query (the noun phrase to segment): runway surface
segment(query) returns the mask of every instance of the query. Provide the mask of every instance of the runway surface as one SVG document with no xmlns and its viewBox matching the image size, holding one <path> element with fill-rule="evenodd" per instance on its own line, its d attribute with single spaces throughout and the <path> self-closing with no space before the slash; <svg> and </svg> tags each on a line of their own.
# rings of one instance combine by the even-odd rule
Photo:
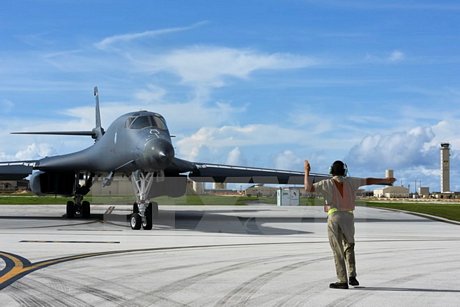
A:
<svg viewBox="0 0 460 307">
<path fill-rule="evenodd" d="M 356 251 L 359 287 L 344 290 L 328 289 L 329 282 L 335 282 L 335 270 L 326 232 L 326 218 L 320 207 L 279 207 L 264 205 L 224 207 L 204 206 L 195 207 L 160 206 L 160 215 L 154 222 L 154 229 L 150 231 L 131 231 L 126 218 L 130 207 L 117 206 L 111 215 L 106 214 L 108 206 L 93 206 L 91 220 L 68 220 L 62 217 L 66 206 L 1 206 L 0 210 L 0 306 L 396 306 L 459 306 L 460 288 L 460 226 L 402 213 L 360 207 L 356 211 Z"/>
</svg>

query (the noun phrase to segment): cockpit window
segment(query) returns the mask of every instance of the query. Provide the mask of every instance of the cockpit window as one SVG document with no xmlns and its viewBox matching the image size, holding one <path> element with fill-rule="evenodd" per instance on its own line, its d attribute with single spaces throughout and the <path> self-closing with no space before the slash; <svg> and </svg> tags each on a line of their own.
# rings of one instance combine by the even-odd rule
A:
<svg viewBox="0 0 460 307">
<path fill-rule="evenodd" d="M 153 116 L 154 121 L 156 125 L 159 129 L 166 130 L 167 128 L 165 121 L 161 116 Z"/>
<path fill-rule="evenodd" d="M 132 129 L 140 129 L 153 126 L 152 125 L 149 116 L 139 116 L 133 121 L 130 127 Z"/>
<path fill-rule="evenodd" d="M 126 127 L 133 129 L 154 128 L 159 128 L 157 129 L 165 130 L 167 129 L 166 124 L 164 120 L 161 116 L 155 115 L 145 115 L 147 116 L 142 116 L 132 117 L 128 118 L 126 122 Z"/>
</svg>

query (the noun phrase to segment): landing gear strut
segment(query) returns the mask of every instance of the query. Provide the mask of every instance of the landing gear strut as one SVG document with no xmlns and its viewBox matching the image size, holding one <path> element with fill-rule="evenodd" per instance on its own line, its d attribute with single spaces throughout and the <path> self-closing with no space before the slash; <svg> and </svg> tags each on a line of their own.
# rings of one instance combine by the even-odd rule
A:
<svg viewBox="0 0 460 307">
<path fill-rule="evenodd" d="M 68 201 L 66 207 L 66 212 L 67 218 L 72 219 L 78 214 L 80 214 L 82 218 L 86 219 L 90 218 L 90 203 L 87 201 L 83 201 L 83 197 L 88 193 L 92 185 L 93 178 L 93 174 L 88 175 L 87 173 L 85 176 L 85 184 L 82 186 L 79 185 L 79 173 L 76 176 L 76 185 L 75 192 L 74 201 Z"/>
<path fill-rule="evenodd" d="M 149 202 L 149 197 L 150 191 L 154 182 L 158 182 L 164 180 L 164 172 L 149 172 L 145 173 L 140 171 L 132 172 L 131 179 L 130 177 L 136 196 L 136 201 L 133 205 L 133 212 L 130 218 L 130 225 L 133 230 L 139 230 L 141 227 L 145 230 L 151 230 L 153 225 L 153 216 L 158 214 L 158 204 L 154 202 Z"/>
</svg>

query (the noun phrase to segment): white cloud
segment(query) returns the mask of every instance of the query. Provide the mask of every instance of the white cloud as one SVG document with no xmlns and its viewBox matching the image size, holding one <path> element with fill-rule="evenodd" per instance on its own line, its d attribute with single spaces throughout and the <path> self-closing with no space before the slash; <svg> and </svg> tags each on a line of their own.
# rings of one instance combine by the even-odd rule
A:
<svg viewBox="0 0 460 307">
<path fill-rule="evenodd" d="M 250 147 L 269 145 L 274 145 L 279 146 L 285 144 L 305 144 L 305 136 L 303 131 L 297 130 L 271 125 L 253 124 L 255 125 L 237 126 L 224 126 L 219 128 L 213 127 L 203 127 L 191 135 L 183 138 L 176 142 L 177 151 L 184 159 L 195 160 L 202 157 L 201 152 L 208 150 L 220 150 L 224 148 L 249 146 Z"/>
<path fill-rule="evenodd" d="M 134 93 L 134 98 L 142 102 L 149 103 L 153 103 L 163 101 L 165 96 L 166 96 L 167 92 L 165 89 L 157 85 L 153 84 L 148 84 L 147 88 L 141 89 Z"/>
<path fill-rule="evenodd" d="M 345 159 L 352 170 L 353 175 L 360 176 L 382 176 L 385 169 L 395 169 L 395 176 L 399 181 L 395 184 L 411 184 L 412 190 L 416 182 L 421 181 L 423 186 L 429 186 L 435 190 L 439 190 L 440 170 L 440 143 L 447 142 L 451 144 L 451 186 L 457 190 L 460 184 L 456 179 L 460 173 L 460 137 L 456 132 L 460 124 L 460 120 L 449 119 L 441 121 L 430 127 L 416 127 L 406 131 L 401 131 L 386 135 L 377 134 L 364 137 L 359 144 L 352 147 Z"/>
<path fill-rule="evenodd" d="M 388 59 L 391 62 L 399 62 L 405 59 L 405 54 L 402 52 L 398 50 L 394 50 L 390 55 Z"/>
<path fill-rule="evenodd" d="M 146 88 L 135 93 L 135 97 L 138 105 L 145 109 L 155 112 L 161 113 L 165 118 L 168 123 L 169 127 L 173 134 L 177 134 L 181 131 L 195 131 L 204 125 L 211 126 L 217 126 L 229 121 L 236 115 L 246 111 L 246 106 L 239 107 L 223 101 L 219 101 L 212 103 L 208 102 L 209 98 L 207 94 L 201 91 L 195 91 L 193 96 L 189 97 L 190 100 L 185 102 L 168 102 L 166 97 L 167 93 L 163 88 L 153 85 Z M 135 104 L 130 104 L 131 112 Z"/>
<path fill-rule="evenodd" d="M 394 63 L 398 63 L 403 61 L 407 58 L 406 57 L 405 53 L 399 50 L 394 50 L 387 54 L 381 54 L 377 55 L 368 53 L 365 57 L 365 61 L 369 63 L 377 64 Z"/>
<path fill-rule="evenodd" d="M 235 147 L 235 148 L 231 150 L 228 154 L 226 162 L 226 164 L 231 165 L 242 165 L 246 164 L 241 160 L 243 160 L 241 156 L 241 152 L 239 148 L 240 147 Z"/>
<path fill-rule="evenodd" d="M 336 129 L 337 125 L 334 118 L 331 115 L 329 118 L 322 114 L 317 111 L 306 110 L 305 108 L 302 108 L 294 110 L 288 114 L 290 124 L 291 122 L 293 126 L 300 127 L 308 127 L 306 130 L 309 136 L 325 133 Z M 321 120 L 318 119 L 321 118 Z"/>
<path fill-rule="evenodd" d="M 434 134 L 431 128 L 426 128 L 418 127 L 406 132 L 400 132 L 387 135 L 381 135 L 377 134 L 364 137 L 360 143 L 351 148 L 347 160 L 353 161 L 353 165 L 374 169 L 392 168 L 392 169 L 409 167 L 429 163 L 428 158 L 431 158 L 430 152 L 431 148 L 426 148 L 426 144 L 430 143 L 434 139 Z"/>
<path fill-rule="evenodd" d="M 267 54 L 247 49 L 239 49 L 223 47 L 203 46 L 194 46 L 175 50 L 169 53 L 152 56 L 146 56 L 135 59 L 143 68 L 154 72 L 161 71 L 171 72 L 179 76 L 183 83 L 211 87 L 219 87 L 223 86 L 225 77 L 230 77 L 243 79 L 248 78 L 251 73 L 258 70 L 272 70 L 291 69 L 309 67 L 318 63 L 310 58 L 288 54 Z"/>
<path fill-rule="evenodd" d="M 112 47 L 113 45 L 126 43 L 142 39 L 158 37 L 159 36 L 173 33 L 187 31 L 198 27 L 207 23 L 208 22 L 199 22 L 190 26 L 182 27 L 177 27 L 146 31 L 134 33 L 123 34 L 110 36 L 105 38 L 94 44 L 96 48 L 101 49 L 106 49 Z"/>
<path fill-rule="evenodd" d="M 24 149 L 19 151 L 15 154 L 15 159 L 20 160 L 31 160 L 38 159 L 44 157 L 49 156 L 55 153 L 54 149 L 48 144 L 43 143 L 39 144 L 34 143 L 29 145 Z"/>
<path fill-rule="evenodd" d="M 433 125 L 432 130 L 436 136 L 430 144 L 430 146 L 437 146 L 441 143 L 447 142 L 450 143 L 452 148 L 460 151 L 460 136 L 458 133 L 458 127 L 460 127 L 460 119 L 448 119 L 437 122 L 439 123 Z"/>
<path fill-rule="evenodd" d="M 290 150 L 285 150 L 277 155 L 275 158 L 275 168 L 279 169 L 288 170 L 292 170 L 299 169 L 300 166 L 303 165 L 303 161 L 306 160 L 299 157 L 293 152 Z"/>
</svg>

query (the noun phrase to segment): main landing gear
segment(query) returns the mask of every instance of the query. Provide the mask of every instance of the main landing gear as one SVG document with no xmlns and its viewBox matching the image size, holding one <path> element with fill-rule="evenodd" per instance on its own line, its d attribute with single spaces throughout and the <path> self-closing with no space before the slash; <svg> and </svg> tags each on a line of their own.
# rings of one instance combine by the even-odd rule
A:
<svg viewBox="0 0 460 307">
<path fill-rule="evenodd" d="M 76 202 L 72 201 L 68 201 L 67 203 L 66 210 L 67 218 L 74 218 L 77 216 L 76 215 L 80 214 L 82 218 L 86 219 L 90 218 L 90 204 L 88 201 Z M 75 197 L 76 199 L 80 197 Z"/>
<path fill-rule="evenodd" d="M 67 218 L 71 219 L 76 217 L 78 215 L 85 219 L 90 218 L 90 203 L 87 201 L 83 201 L 83 197 L 89 192 L 92 185 L 93 179 L 93 174 L 86 174 L 82 177 L 86 180 L 83 186 L 79 186 L 79 173 L 76 176 L 76 183 L 74 201 L 67 201 L 66 212 Z"/>
<path fill-rule="evenodd" d="M 131 174 L 131 181 L 136 197 L 136 201 L 133 205 L 133 212 L 130 218 L 130 225 L 133 230 L 138 230 L 142 228 L 145 230 L 151 230 L 153 225 L 153 216 L 158 215 L 158 204 L 154 202 L 149 202 L 149 194 L 154 182 L 158 182 L 164 180 L 164 172 L 146 172 L 136 171 Z"/>
</svg>

